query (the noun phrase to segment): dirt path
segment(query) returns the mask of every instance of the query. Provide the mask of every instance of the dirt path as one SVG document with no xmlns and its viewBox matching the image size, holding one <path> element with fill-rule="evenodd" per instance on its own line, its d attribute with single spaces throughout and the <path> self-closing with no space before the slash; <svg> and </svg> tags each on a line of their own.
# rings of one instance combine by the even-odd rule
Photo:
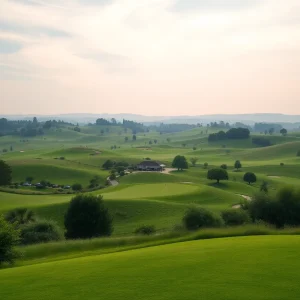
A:
<svg viewBox="0 0 300 300">
<path fill-rule="evenodd" d="M 170 174 L 172 172 L 178 170 L 174 168 L 166 168 L 160 173 L 166 174 Z"/>
<path fill-rule="evenodd" d="M 252 201 L 252 198 L 249 196 L 241 194 L 236 194 L 239 196 L 243 198 L 248 201 Z M 240 209 L 241 207 L 241 205 L 239 204 L 235 205 L 233 205 L 232 208 L 235 209 Z"/>
</svg>

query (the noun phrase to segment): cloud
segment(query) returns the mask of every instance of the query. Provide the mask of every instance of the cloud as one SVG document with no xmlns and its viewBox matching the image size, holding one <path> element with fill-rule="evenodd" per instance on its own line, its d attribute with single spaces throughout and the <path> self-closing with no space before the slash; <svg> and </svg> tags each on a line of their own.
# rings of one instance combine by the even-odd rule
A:
<svg viewBox="0 0 300 300">
<path fill-rule="evenodd" d="M 22 48 L 22 44 L 18 42 L 4 39 L 0 39 L 0 53 L 3 54 L 12 54 L 17 52 L 21 50 Z"/>
<path fill-rule="evenodd" d="M 8 32 L 12 32 L 31 36 L 42 36 L 44 35 L 50 37 L 68 37 L 72 36 L 68 32 L 54 28 L 46 27 L 33 26 L 21 25 L 15 23 L 0 21 L 0 30 Z"/>
<path fill-rule="evenodd" d="M 103 51 L 95 51 L 95 52 L 80 54 L 76 56 L 78 56 L 85 59 L 89 59 L 94 60 L 98 62 L 105 63 L 117 63 L 129 61 L 129 60 L 130 59 L 125 56 L 120 55 Z"/>
<path fill-rule="evenodd" d="M 216 11 L 223 10 L 237 10 L 244 9 L 250 7 L 252 7 L 263 1 L 255 0 L 175 0 L 171 8 L 171 10 L 179 12 L 187 11 L 191 11 L 196 9 L 199 10 L 212 10 Z"/>
<path fill-rule="evenodd" d="M 87 5 L 108 5 L 113 3 L 115 1 L 113 0 L 79 0 L 79 3 Z"/>
</svg>

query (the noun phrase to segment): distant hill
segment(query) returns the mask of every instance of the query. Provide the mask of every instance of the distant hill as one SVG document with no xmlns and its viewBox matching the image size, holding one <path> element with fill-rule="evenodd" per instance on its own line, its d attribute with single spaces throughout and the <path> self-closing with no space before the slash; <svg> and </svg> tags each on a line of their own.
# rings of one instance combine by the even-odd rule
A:
<svg viewBox="0 0 300 300">
<path fill-rule="evenodd" d="M 31 119 L 36 116 L 40 121 L 52 119 L 55 120 L 62 120 L 74 123 L 94 123 L 98 117 L 108 119 L 114 118 L 119 121 L 124 119 L 131 120 L 148 124 L 158 124 L 163 122 L 167 124 L 174 123 L 182 123 L 189 124 L 206 123 L 222 121 L 231 123 L 240 122 L 250 125 L 252 125 L 257 122 L 289 123 L 299 123 L 300 127 L 300 115 L 296 115 L 274 114 L 270 113 L 258 114 L 224 114 L 206 115 L 184 116 L 146 116 L 135 114 L 122 113 L 120 114 L 101 114 L 79 113 L 74 114 L 70 113 L 71 114 L 47 115 L 0 115 L 0 118 L 7 118 L 11 120 L 27 119 Z"/>
</svg>

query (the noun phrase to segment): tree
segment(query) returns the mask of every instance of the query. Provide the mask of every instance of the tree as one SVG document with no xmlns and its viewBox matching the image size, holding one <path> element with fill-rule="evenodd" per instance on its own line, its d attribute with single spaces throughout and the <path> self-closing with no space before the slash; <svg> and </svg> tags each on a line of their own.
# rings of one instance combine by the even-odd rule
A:
<svg viewBox="0 0 300 300">
<path fill-rule="evenodd" d="M 195 167 L 198 160 L 198 158 L 194 157 L 195 158 L 191 158 L 190 160 L 193 166 Z"/>
<path fill-rule="evenodd" d="M 4 263 L 7 263 L 12 264 L 17 257 L 18 257 L 18 253 L 14 250 L 14 247 L 18 244 L 19 240 L 19 230 L 16 230 L 13 224 L 8 224 L 10 223 L 6 222 L 2 216 L 0 216 L 0 265 Z"/>
<path fill-rule="evenodd" d="M 167 142 L 170 143 L 171 139 L 169 138 L 167 138 Z"/>
<path fill-rule="evenodd" d="M 275 129 L 274 128 L 270 128 L 268 132 L 269 132 L 270 136 L 271 135 L 275 132 Z"/>
<path fill-rule="evenodd" d="M 213 180 L 217 180 L 217 184 L 218 182 L 219 184 L 220 180 L 228 180 L 228 175 L 227 171 L 221 168 L 216 168 L 218 169 L 212 169 L 208 171 L 207 175 L 207 179 Z"/>
<path fill-rule="evenodd" d="M 182 143 L 182 147 L 186 147 L 186 143 Z"/>
<path fill-rule="evenodd" d="M 13 151 L 13 146 L 10 146 L 10 151 Z"/>
<path fill-rule="evenodd" d="M 127 137 L 124 138 L 125 142 L 128 142 L 129 138 Z"/>
<path fill-rule="evenodd" d="M 188 230 L 197 230 L 204 227 L 219 227 L 223 224 L 222 220 L 219 216 L 214 214 L 206 209 L 193 207 L 187 210 L 183 218 L 183 223 Z"/>
<path fill-rule="evenodd" d="M 103 168 L 107 170 L 111 169 L 114 165 L 114 162 L 111 160 L 107 160 L 102 166 Z"/>
<path fill-rule="evenodd" d="M 257 180 L 257 179 L 256 175 L 252 172 L 248 172 L 244 174 L 243 180 L 249 184 L 250 185 L 251 183 L 255 183 Z"/>
<path fill-rule="evenodd" d="M 82 190 L 82 185 L 80 183 L 76 183 L 72 185 L 72 190 L 77 192 Z"/>
<path fill-rule="evenodd" d="M 158 140 L 157 142 L 157 139 L 154 139 L 154 143 L 157 144 Z"/>
<path fill-rule="evenodd" d="M 86 195 L 76 195 L 71 201 L 68 208 L 64 218 L 64 223 L 66 230 L 65 235 L 67 239 L 79 239 L 77 238 L 85 239 L 95 237 L 106 236 L 110 236 L 113 230 L 112 222 L 112 218 L 109 213 L 107 209 L 104 205 L 102 196 Z"/>
<path fill-rule="evenodd" d="M 207 169 L 208 167 L 208 163 L 206 161 L 203 166 L 204 166 L 204 169 Z"/>
<path fill-rule="evenodd" d="M 268 191 L 268 183 L 265 181 L 264 180 L 260 187 L 260 191 L 266 193 L 267 195 Z"/>
<path fill-rule="evenodd" d="M 89 189 L 90 188 L 94 188 L 100 185 L 101 178 L 97 175 L 93 177 L 90 181 Z"/>
<path fill-rule="evenodd" d="M 283 127 L 280 131 L 280 133 L 284 136 L 288 135 L 287 134 L 287 130 L 284 128 Z"/>
<path fill-rule="evenodd" d="M 226 164 L 222 164 L 220 167 L 225 170 L 227 170 L 227 165 Z"/>
<path fill-rule="evenodd" d="M 16 209 L 9 211 L 5 214 L 5 220 L 8 222 L 17 226 L 28 224 L 36 221 L 35 215 L 33 211 L 26 208 L 16 208 Z"/>
<path fill-rule="evenodd" d="M 31 176 L 27 176 L 29 177 L 26 177 L 25 181 L 29 183 L 33 183 L 32 182 L 34 178 Z"/>
<path fill-rule="evenodd" d="M 298 150 L 297 155 L 297 157 L 300 157 L 300 150 Z"/>
<path fill-rule="evenodd" d="M 1 160 L 0 161 L 0 186 L 3 185 L 9 185 L 11 183 L 12 177 L 12 171 L 10 167 L 5 161 Z"/>
<path fill-rule="evenodd" d="M 242 169 L 242 165 L 240 161 L 238 160 L 237 160 L 234 165 L 234 166 L 238 171 L 241 167 Z"/>
<path fill-rule="evenodd" d="M 132 140 L 135 141 L 137 140 L 137 138 L 135 134 L 132 136 Z"/>
<path fill-rule="evenodd" d="M 177 168 L 179 170 L 188 169 L 188 164 L 186 158 L 183 156 L 177 155 L 174 159 L 172 165 L 172 167 Z"/>
</svg>

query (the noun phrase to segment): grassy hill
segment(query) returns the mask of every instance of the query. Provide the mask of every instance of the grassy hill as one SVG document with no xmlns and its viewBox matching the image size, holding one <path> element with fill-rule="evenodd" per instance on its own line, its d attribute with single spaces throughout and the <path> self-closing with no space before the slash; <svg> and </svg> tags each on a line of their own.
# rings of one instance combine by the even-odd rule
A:
<svg viewBox="0 0 300 300">
<path fill-rule="evenodd" d="M 38 264 L 3 270 L 0 271 L 1 291 L 2 297 L 7 300 L 30 299 L 97 299 L 102 298 L 108 300 L 121 299 L 179 299 L 193 300 L 198 298 L 210 300 L 219 299 L 229 300 L 234 299 L 250 300 L 255 299 L 289 300 L 300 298 L 299 279 L 299 267 L 298 250 L 300 246 L 300 236 L 263 236 L 261 237 L 250 237 L 228 238 L 186 242 L 102 255 L 92 255 L 80 258 Z"/>
</svg>

